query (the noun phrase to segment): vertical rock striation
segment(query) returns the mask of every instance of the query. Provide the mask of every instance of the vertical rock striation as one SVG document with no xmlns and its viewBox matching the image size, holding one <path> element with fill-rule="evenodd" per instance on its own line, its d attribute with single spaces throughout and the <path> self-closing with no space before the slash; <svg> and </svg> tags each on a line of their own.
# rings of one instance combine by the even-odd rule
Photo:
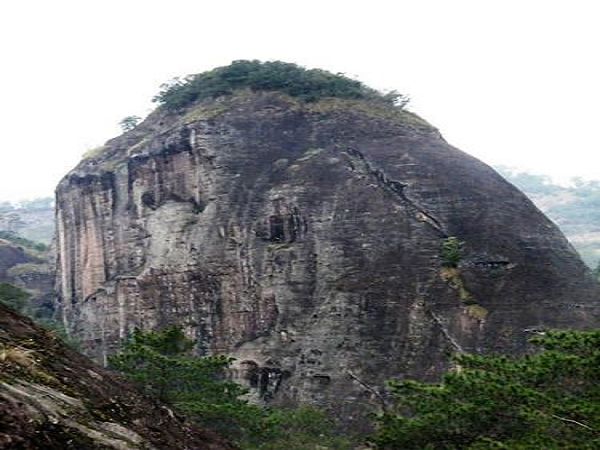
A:
<svg viewBox="0 0 600 450">
<path fill-rule="evenodd" d="M 87 353 L 102 361 L 134 327 L 155 328 L 175 323 L 183 325 L 189 335 L 198 339 L 198 354 L 228 353 L 237 358 L 235 375 L 251 386 L 258 399 L 283 403 L 307 402 L 333 408 L 349 421 L 368 403 L 377 402 L 375 391 L 390 377 L 436 378 L 447 366 L 449 352 L 524 352 L 528 331 L 542 327 L 590 327 L 598 324 L 598 285 L 557 228 L 522 194 L 489 167 L 447 144 L 436 130 L 413 114 L 371 101 L 331 99 L 302 104 L 280 93 L 240 91 L 231 96 L 196 103 L 174 114 L 158 109 L 141 126 L 107 143 L 96 156 L 85 160 L 62 180 L 57 190 L 57 225 L 59 306 L 67 328 L 81 340 Z M 440 255 L 443 242 L 452 235 L 465 243 L 459 267 L 445 267 Z"/>
</svg>

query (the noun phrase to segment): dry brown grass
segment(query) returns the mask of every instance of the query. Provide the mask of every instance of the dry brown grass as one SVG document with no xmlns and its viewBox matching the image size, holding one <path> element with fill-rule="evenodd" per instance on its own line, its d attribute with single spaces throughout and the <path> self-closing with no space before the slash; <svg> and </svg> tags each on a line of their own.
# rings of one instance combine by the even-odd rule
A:
<svg viewBox="0 0 600 450">
<path fill-rule="evenodd" d="M 37 363 L 35 356 L 35 351 L 16 346 L 8 346 L 0 344 L 0 363 L 5 364 L 14 364 L 19 366 L 22 368 L 29 370 L 33 369 Z"/>
</svg>

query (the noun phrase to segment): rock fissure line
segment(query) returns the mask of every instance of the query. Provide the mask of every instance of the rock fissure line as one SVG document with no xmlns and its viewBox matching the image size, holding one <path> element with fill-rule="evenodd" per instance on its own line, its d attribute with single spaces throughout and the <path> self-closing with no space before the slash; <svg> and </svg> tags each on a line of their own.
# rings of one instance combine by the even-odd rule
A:
<svg viewBox="0 0 600 450">
<path fill-rule="evenodd" d="M 436 218 L 424 208 L 419 205 L 413 200 L 409 198 L 404 190 L 408 185 L 400 181 L 394 180 L 390 178 L 381 170 L 374 167 L 360 151 L 352 148 L 347 148 L 346 152 L 354 161 L 359 160 L 363 165 L 366 172 L 371 176 L 375 178 L 379 186 L 396 197 L 400 198 L 403 202 L 407 204 L 416 211 L 416 218 L 421 222 L 426 223 L 439 233 L 441 238 L 445 238 L 449 236 L 437 218 Z M 353 171 L 356 169 L 356 164 L 350 164 Z"/>
<path fill-rule="evenodd" d="M 428 307 L 426 310 L 435 322 L 439 327 L 445 337 L 448 341 L 455 349 L 459 353 L 465 353 L 465 352 L 461 345 L 457 341 L 450 333 L 443 323 L 439 316 L 430 309 Z"/>
</svg>

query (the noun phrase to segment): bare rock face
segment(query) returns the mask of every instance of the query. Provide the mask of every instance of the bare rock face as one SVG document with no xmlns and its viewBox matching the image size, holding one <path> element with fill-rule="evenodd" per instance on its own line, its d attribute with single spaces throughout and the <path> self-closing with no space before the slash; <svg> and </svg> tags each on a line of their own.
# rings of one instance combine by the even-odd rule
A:
<svg viewBox="0 0 600 450">
<path fill-rule="evenodd" d="M 252 386 L 257 399 L 291 404 L 306 402 L 332 408 L 348 421 L 367 404 L 375 401 L 373 391 L 395 376 L 434 379 L 447 367 L 450 352 L 523 352 L 530 330 L 546 327 L 586 327 L 598 325 L 599 286 L 558 229 L 522 194 L 489 167 L 447 144 L 436 130 L 415 115 L 372 101 L 331 99 L 304 104 L 278 93 L 242 93 L 195 104 L 176 114 L 158 110 L 135 129 L 109 142 L 64 178 L 57 189 L 59 305 L 67 328 L 81 340 L 87 353 L 102 361 L 134 327 L 154 328 L 177 323 L 199 341 L 198 354 L 227 353 L 237 358 L 237 377 Z M 445 266 L 440 248 L 451 235 L 464 243 L 458 267 Z"/>
<path fill-rule="evenodd" d="M 70 450 L 145 449 L 228 450 L 234 447 L 212 433 L 192 427 L 167 408 L 140 394 L 128 383 L 67 347 L 53 334 L 36 326 L 29 320 L 0 305 L 0 449 L 15 450 Z"/>
</svg>

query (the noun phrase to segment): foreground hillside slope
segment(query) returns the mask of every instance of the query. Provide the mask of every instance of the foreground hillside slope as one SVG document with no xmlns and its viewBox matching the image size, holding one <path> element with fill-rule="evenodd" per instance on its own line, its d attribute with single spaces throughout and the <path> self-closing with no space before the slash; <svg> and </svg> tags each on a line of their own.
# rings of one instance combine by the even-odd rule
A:
<svg viewBox="0 0 600 450">
<path fill-rule="evenodd" d="M 158 404 L 135 391 L 132 386 L 67 347 L 53 334 L 42 329 L 0 304 L 0 449 L 78 450 L 85 449 L 212 449 L 217 450 L 233 448 L 211 433 L 202 431 L 187 425 L 167 408 Z"/>
<path fill-rule="evenodd" d="M 590 327 L 598 324 L 599 286 L 559 230 L 521 193 L 489 167 L 447 144 L 436 129 L 411 113 L 376 100 L 328 98 L 305 102 L 280 92 L 235 91 L 232 95 L 197 100 L 171 111 L 162 106 L 135 129 L 105 144 L 63 179 L 57 189 L 59 306 L 68 329 L 82 340 L 85 351 L 102 361 L 134 327 L 156 328 L 177 322 L 199 342 L 198 353 L 227 353 L 237 358 L 236 378 L 246 381 L 259 399 L 281 403 L 307 402 L 333 408 L 347 421 L 377 399 L 375 392 L 391 377 L 435 378 L 447 367 L 449 352 L 523 352 L 530 329 L 549 327 Z M 457 262 L 447 261 L 441 249 L 453 237 L 464 243 Z"/>
</svg>

